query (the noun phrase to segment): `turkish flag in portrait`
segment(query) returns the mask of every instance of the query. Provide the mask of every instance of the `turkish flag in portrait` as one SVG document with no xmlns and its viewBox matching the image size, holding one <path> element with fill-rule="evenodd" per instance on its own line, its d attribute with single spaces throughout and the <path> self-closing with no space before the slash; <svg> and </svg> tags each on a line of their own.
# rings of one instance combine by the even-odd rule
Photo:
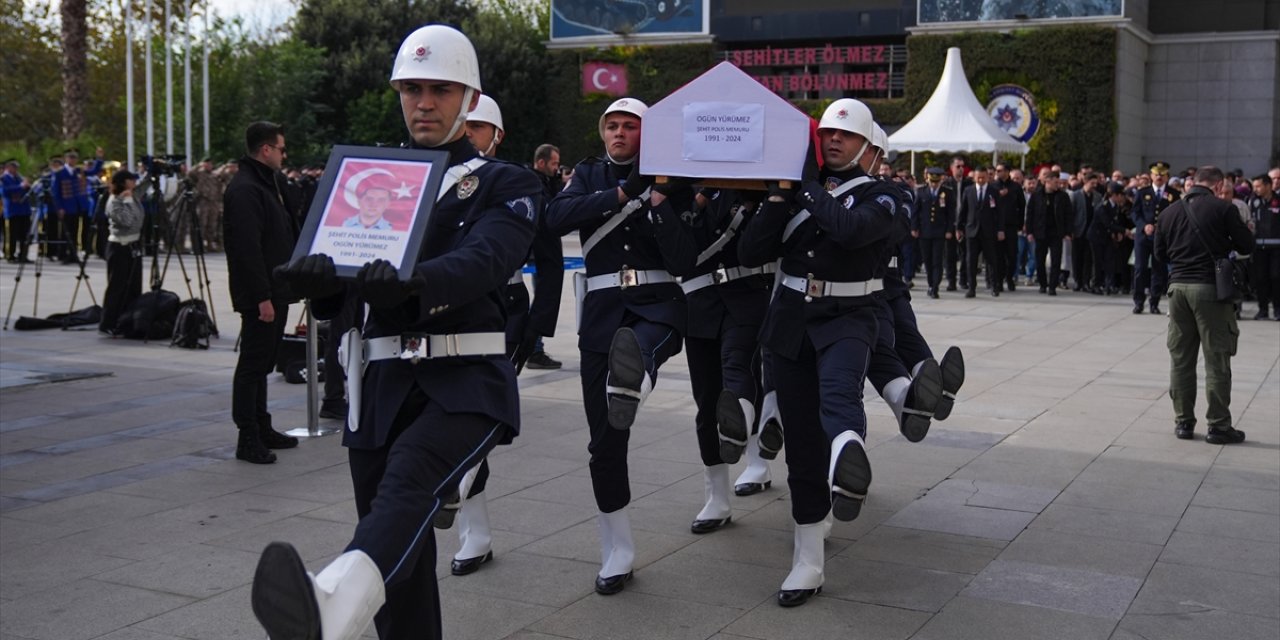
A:
<svg viewBox="0 0 1280 640">
<path fill-rule="evenodd" d="M 627 95 L 628 90 L 627 77 L 625 65 L 599 62 L 587 62 L 583 65 L 582 74 L 582 94 L 602 93 L 619 97 Z"/>
<path fill-rule="evenodd" d="M 386 160 L 345 159 L 341 167 L 332 194 L 324 222 L 325 226 L 355 226 L 355 219 L 364 213 L 364 225 L 376 224 L 379 218 L 389 223 L 390 230 L 407 231 L 421 201 L 425 184 L 431 168 L 431 163 Z M 376 228 L 385 229 L 385 225 L 378 223 Z"/>
</svg>

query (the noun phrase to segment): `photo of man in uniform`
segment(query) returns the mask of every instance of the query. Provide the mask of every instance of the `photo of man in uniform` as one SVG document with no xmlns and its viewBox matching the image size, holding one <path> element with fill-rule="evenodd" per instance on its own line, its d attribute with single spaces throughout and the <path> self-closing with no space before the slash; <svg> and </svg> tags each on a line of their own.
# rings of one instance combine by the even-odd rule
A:
<svg viewBox="0 0 1280 640">
<path fill-rule="evenodd" d="M 358 196 L 359 209 L 358 213 L 345 219 L 341 225 L 345 228 L 362 228 L 368 230 L 377 230 L 388 231 L 393 230 L 392 224 L 383 217 L 392 199 L 392 189 L 383 183 L 367 180 L 362 183 Z"/>
</svg>

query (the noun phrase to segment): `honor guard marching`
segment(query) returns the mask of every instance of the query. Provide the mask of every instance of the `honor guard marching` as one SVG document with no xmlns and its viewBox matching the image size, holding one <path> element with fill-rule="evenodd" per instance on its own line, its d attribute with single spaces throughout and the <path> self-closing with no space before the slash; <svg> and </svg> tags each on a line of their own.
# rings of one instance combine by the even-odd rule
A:
<svg viewBox="0 0 1280 640">
<path fill-rule="evenodd" d="M 541 186 L 532 174 L 518 165 L 481 157 L 463 135 L 464 120 L 480 96 L 479 70 L 474 49 L 464 34 L 444 25 L 427 25 L 409 35 L 398 50 L 391 76 L 414 148 L 448 152 L 450 164 L 411 280 L 399 281 L 394 265 L 380 259 L 361 268 L 353 288 L 371 308 L 363 339 L 353 335 L 346 353 L 352 410 L 342 442 L 348 449 L 359 523 L 345 552 L 315 575 L 309 574 L 295 549 L 284 543 L 272 543 L 261 556 L 251 592 L 254 611 L 271 638 L 349 639 L 358 638 L 375 613 L 381 639 L 441 638 L 440 607 L 435 572 L 436 550 L 432 522 L 443 501 L 458 489 L 459 479 L 495 446 L 516 436 L 520 424 L 515 368 L 505 353 L 503 288 L 530 248 L 541 203 Z M 343 303 L 344 292 L 330 257 L 312 254 L 292 263 L 281 273 L 299 294 L 311 299 L 316 317 L 327 318 Z"/>
<path fill-rule="evenodd" d="M 0 174 L 0 186 L 3 198 L 3 215 L 5 227 L 5 241 L 4 254 L 7 261 L 21 263 L 29 262 L 28 253 L 32 220 L 32 210 L 28 198 L 30 183 L 18 173 L 19 163 L 11 158 L 3 163 L 3 174 Z"/>
<path fill-rule="evenodd" d="M 775 265 L 771 263 L 755 268 L 741 266 L 737 252 L 737 237 L 758 205 L 758 194 L 733 190 L 712 190 L 698 196 L 706 205 L 694 213 L 693 222 L 699 252 L 694 270 L 681 283 L 689 304 L 689 318 L 685 346 L 696 409 L 695 426 L 700 454 L 704 465 L 706 502 L 690 527 L 696 535 L 719 529 L 731 521 L 729 464 L 738 462 L 755 434 L 756 417 L 760 399 L 760 367 L 757 338 L 773 285 Z M 748 454 L 751 461 L 732 490 L 742 496 L 763 491 L 771 482 L 767 463 L 758 456 L 758 445 Z"/>
<path fill-rule="evenodd" d="M 632 97 L 611 103 L 599 119 L 598 130 L 605 147 L 605 159 L 588 158 L 575 167 L 571 183 L 547 207 L 547 227 L 557 234 L 579 231 L 586 272 L 576 276 L 575 287 L 580 310 L 578 324 L 583 400 L 591 435 L 589 468 L 599 516 L 602 562 L 595 584 L 596 592 L 607 595 L 619 592 L 631 577 L 635 551 L 626 507 L 631 499 L 627 462 L 629 430 L 641 405 L 651 391 L 661 365 L 681 350 L 688 312 L 684 294 L 675 278 L 691 272 L 697 257 L 692 230 L 680 218 L 693 208 L 693 194 L 681 180 L 653 187 L 653 179 L 639 174 L 641 119 L 648 106 Z"/>
<path fill-rule="evenodd" d="M 739 254 L 745 266 L 759 266 L 780 257 L 780 285 L 767 311 L 761 335 L 762 344 L 769 349 L 779 409 L 786 422 L 787 461 L 795 527 L 793 565 L 778 594 L 779 605 L 796 607 L 820 591 L 823 581 L 825 519 L 829 512 L 842 521 L 857 518 L 871 482 L 871 469 L 865 449 L 866 417 L 861 398 L 867 364 L 877 340 L 878 327 L 875 306 L 884 304 L 871 294 L 883 288 L 881 263 L 897 222 L 898 188 L 870 180 L 857 162 L 869 151 L 875 130 L 871 111 L 859 100 L 839 99 L 826 108 L 818 128 L 819 148 L 827 165 L 820 171 L 812 153 L 807 156 L 801 184 L 793 193 L 772 182 L 767 199 L 740 239 Z"/>
<path fill-rule="evenodd" d="M 952 240 L 955 224 L 955 212 L 956 200 L 954 190 L 942 180 L 945 171 L 937 167 L 931 167 L 926 170 L 926 185 L 918 188 L 916 192 L 916 213 L 913 224 L 913 235 L 919 237 L 928 286 L 927 295 L 932 298 L 939 299 L 939 289 L 943 275 L 947 241 Z"/>
<path fill-rule="evenodd" d="M 1160 314 L 1159 302 L 1164 293 L 1168 277 L 1168 266 L 1154 256 L 1154 238 L 1160 213 L 1180 197 L 1180 192 L 1168 185 L 1169 165 L 1164 162 L 1156 162 L 1150 166 L 1151 185 L 1138 190 L 1131 212 L 1134 225 L 1134 247 L 1133 314 L 1141 314 L 1144 310 L 1144 304 L 1149 297 L 1149 309 L 1152 314 Z"/>
<path fill-rule="evenodd" d="M 893 412 L 903 436 L 913 443 L 924 440 L 933 418 L 944 419 L 949 416 L 956 394 L 964 380 L 964 364 L 960 350 L 954 346 L 948 350 L 940 366 L 920 332 L 910 301 L 910 290 L 901 275 L 899 250 L 901 239 L 907 237 L 913 219 L 914 195 L 904 186 L 881 178 L 880 183 L 897 189 L 899 193 L 894 232 L 887 247 L 882 268 L 883 289 L 873 294 L 885 303 L 876 307 L 879 327 L 876 346 L 869 363 L 867 378 Z M 859 163 L 870 176 L 875 174 L 887 147 L 887 134 L 876 124 L 874 131 L 872 153 Z"/>
</svg>

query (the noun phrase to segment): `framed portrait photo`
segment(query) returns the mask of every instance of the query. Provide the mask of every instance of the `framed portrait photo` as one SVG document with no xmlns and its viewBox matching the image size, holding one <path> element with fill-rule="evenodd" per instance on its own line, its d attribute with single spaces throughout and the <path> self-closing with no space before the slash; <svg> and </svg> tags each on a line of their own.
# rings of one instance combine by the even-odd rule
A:
<svg viewBox="0 0 1280 640">
<path fill-rule="evenodd" d="M 427 224 L 448 165 L 448 154 L 442 151 L 339 145 L 333 148 L 295 248 L 293 258 L 322 253 L 333 258 L 339 277 L 353 278 L 362 266 L 377 259 L 384 259 L 397 266 L 401 279 L 408 279 L 421 249 Z"/>
</svg>

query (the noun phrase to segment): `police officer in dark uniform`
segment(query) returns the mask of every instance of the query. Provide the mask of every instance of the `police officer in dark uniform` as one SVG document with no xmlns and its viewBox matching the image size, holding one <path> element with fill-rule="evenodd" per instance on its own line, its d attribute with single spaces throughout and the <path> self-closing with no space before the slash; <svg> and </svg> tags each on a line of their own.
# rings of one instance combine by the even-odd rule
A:
<svg viewBox="0 0 1280 640">
<path fill-rule="evenodd" d="M 1134 276 L 1132 293 L 1134 302 L 1133 314 L 1141 314 L 1144 310 L 1144 303 L 1150 298 L 1150 313 L 1159 315 L 1159 300 L 1163 295 L 1168 277 L 1168 266 L 1154 256 L 1154 236 L 1160 212 L 1180 198 L 1180 193 L 1168 185 L 1169 165 L 1164 162 L 1156 162 L 1150 166 L 1151 185 L 1138 191 L 1130 214 L 1134 223 Z"/>
<path fill-rule="evenodd" d="M 547 227 L 556 234 L 580 233 L 586 274 L 576 274 L 575 287 L 581 310 L 578 324 L 583 400 L 591 435 L 589 467 L 599 515 L 602 563 L 594 589 L 603 596 L 620 592 L 630 578 L 635 551 L 626 507 L 631 500 L 627 464 L 629 431 L 639 407 L 652 389 L 659 367 L 682 348 L 688 313 L 685 297 L 675 277 L 689 274 L 698 256 L 692 230 L 680 217 L 693 209 L 693 194 L 684 180 L 653 186 L 653 178 L 639 174 L 641 118 L 648 106 L 633 97 L 613 101 L 601 116 L 598 128 L 608 159 L 589 158 L 574 168 L 572 181 L 547 207 Z"/>
<path fill-rule="evenodd" d="M 345 552 L 313 577 L 290 545 L 272 542 L 261 557 L 251 593 L 254 611 L 272 638 L 357 639 L 375 612 L 379 636 L 382 640 L 442 637 L 435 569 L 435 543 L 431 522 L 444 499 L 457 489 L 459 478 L 498 444 L 515 436 L 520 422 L 515 369 L 504 353 L 502 287 L 525 258 L 534 235 L 542 191 L 535 176 L 518 165 L 481 157 L 463 135 L 464 120 L 480 92 L 479 68 L 471 41 L 450 26 L 427 25 L 409 35 L 399 49 L 392 74 L 414 147 L 448 152 L 449 169 L 411 280 L 400 281 L 393 265 L 380 259 L 361 268 L 353 288 L 372 309 L 365 325 L 365 339 L 352 342 L 348 362 L 368 361 L 367 370 L 350 372 L 362 384 L 361 408 L 344 433 L 360 520 Z M 312 299 L 317 318 L 334 313 L 344 298 L 330 257 L 314 254 L 290 264 L 283 273 L 299 293 Z"/>
<path fill-rule="evenodd" d="M 956 197 L 951 187 L 942 181 L 944 171 L 937 167 L 926 168 L 926 185 L 918 188 L 916 192 L 917 213 L 914 218 L 913 235 L 919 238 L 928 282 L 928 296 L 937 299 L 943 274 L 944 261 L 946 254 L 946 241 L 951 240 L 954 234 Z"/>
<path fill-rule="evenodd" d="M 825 520 L 829 512 L 842 521 L 857 517 L 872 477 L 864 443 L 866 417 L 861 397 L 868 360 L 877 341 L 878 323 L 875 307 L 884 303 L 871 294 L 883 287 L 880 265 L 893 232 L 898 204 L 898 187 L 869 180 L 857 161 L 869 152 L 875 128 L 870 110 L 860 101 L 840 98 L 827 107 L 819 124 L 818 135 L 826 166 L 820 173 L 812 153 L 807 158 L 799 188 L 792 195 L 773 182 L 765 203 L 744 232 L 739 249 L 743 265 L 758 266 L 781 256 L 779 287 L 769 307 L 760 342 L 770 350 L 779 408 L 786 421 L 787 461 L 795 525 L 793 567 L 778 594 L 779 605 L 801 605 L 820 590 L 823 580 Z"/>
<path fill-rule="evenodd" d="M 696 408 L 695 429 L 705 474 L 706 502 L 690 527 L 697 535 L 724 527 L 731 520 L 729 464 L 736 463 L 748 448 L 755 429 L 757 411 L 761 397 L 760 365 L 757 338 L 771 294 L 776 265 L 769 263 L 756 268 L 742 267 L 737 253 L 738 237 L 756 209 L 761 193 L 730 190 L 708 190 L 697 197 L 706 205 L 695 213 L 692 222 L 699 252 L 694 269 L 681 282 L 688 301 L 689 316 L 685 347 Z M 733 492 L 746 495 L 757 492 L 770 482 L 767 463 L 755 456 L 751 463 L 756 467 L 738 479 Z"/>
<path fill-rule="evenodd" d="M 1267 320 L 1269 308 L 1276 319 L 1280 319 L 1280 268 L 1280 197 L 1270 176 L 1262 174 L 1252 179 L 1253 195 L 1250 200 L 1251 224 L 1255 233 L 1256 248 L 1252 254 L 1253 280 L 1259 309 L 1254 320 Z"/>
<path fill-rule="evenodd" d="M 945 255 L 946 275 L 948 282 L 947 291 L 956 291 L 957 271 L 958 266 L 960 283 L 967 289 L 968 285 L 967 261 L 965 257 L 965 247 L 958 234 L 953 233 L 959 229 L 952 229 L 952 234 L 945 241 L 946 251 Z M 967 187 L 973 184 L 972 179 L 966 176 L 965 171 L 966 166 L 964 158 L 960 156 L 954 156 L 950 168 L 950 174 L 944 179 L 944 184 L 950 186 L 956 199 L 956 207 L 959 207 L 959 199 Z M 958 209 L 955 217 L 958 222 Z"/>
</svg>

